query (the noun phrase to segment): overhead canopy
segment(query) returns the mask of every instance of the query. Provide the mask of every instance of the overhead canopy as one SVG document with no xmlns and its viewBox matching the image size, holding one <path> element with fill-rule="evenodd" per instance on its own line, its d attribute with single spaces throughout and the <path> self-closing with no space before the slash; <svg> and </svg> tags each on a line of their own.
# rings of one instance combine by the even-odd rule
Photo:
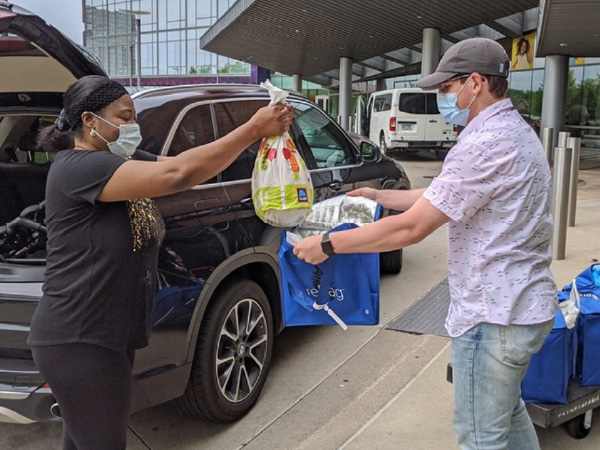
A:
<svg viewBox="0 0 600 450">
<path fill-rule="evenodd" d="M 537 56 L 562 55 L 581 57 L 595 57 L 600 56 L 600 0 L 540 0 L 540 18 L 538 28 L 538 37 Z"/>
<path fill-rule="evenodd" d="M 470 35 L 454 35 L 470 27 L 485 26 L 504 37 L 515 37 L 523 33 L 523 22 L 512 21 L 507 17 L 537 7 L 539 0 L 507 0 L 485 1 L 461 0 L 380 0 L 376 1 L 354 0 L 335 1 L 309 0 L 286 1 L 276 0 L 239 0 L 200 38 L 200 48 L 286 74 L 300 74 L 306 79 L 318 81 L 318 77 L 338 69 L 341 57 L 347 57 L 366 68 L 386 71 L 386 59 L 403 65 L 418 62 L 414 57 L 399 55 L 399 48 L 419 53 L 424 28 L 438 28 L 442 38 L 452 43 Z M 353 69 L 354 74 L 361 78 L 370 74 Z"/>
</svg>

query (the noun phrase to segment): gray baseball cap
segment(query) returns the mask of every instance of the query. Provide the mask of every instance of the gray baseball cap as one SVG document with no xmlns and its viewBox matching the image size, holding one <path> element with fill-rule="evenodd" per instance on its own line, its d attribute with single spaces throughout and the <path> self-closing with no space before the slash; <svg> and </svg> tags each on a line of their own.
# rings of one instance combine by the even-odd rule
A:
<svg viewBox="0 0 600 450">
<path fill-rule="evenodd" d="M 435 72 L 423 78 L 416 83 L 417 86 L 425 90 L 435 89 L 442 83 L 460 74 L 469 74 L 475 72 L 485 75 L 491 75 L 507 78 L 510 66 L 510 62 L 505 50 L 500 44 L 495 41 L 490 39 L 477 37 L 478 38 L 471 38 L 458 42 L 447 50 L 440 61 Z"/>
</svg>

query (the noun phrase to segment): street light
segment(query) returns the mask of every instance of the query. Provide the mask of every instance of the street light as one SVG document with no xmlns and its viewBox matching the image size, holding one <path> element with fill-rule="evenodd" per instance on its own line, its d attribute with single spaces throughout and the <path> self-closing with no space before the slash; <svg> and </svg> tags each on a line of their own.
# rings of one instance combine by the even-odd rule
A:
<svg viewBox="0 0 600 450">
<path fill-rule="evenodd" d="M 136 31 L 137 39 L 137 49 L 136 64 L 137 86 L 141 88 L 141 20 L 138 16 L 151 14 L 148 11 L 138 10 L 120 9 L 121 12 L 135 16 Z"/>
</svg>

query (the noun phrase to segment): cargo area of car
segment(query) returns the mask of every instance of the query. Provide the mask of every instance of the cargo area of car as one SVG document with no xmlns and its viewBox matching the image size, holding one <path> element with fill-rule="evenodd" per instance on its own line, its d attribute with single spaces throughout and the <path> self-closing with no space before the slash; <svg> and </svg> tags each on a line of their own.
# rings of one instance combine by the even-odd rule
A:
<svg viewBox="0 0 600 450">
<path fill-rule="evenodd" d="M 0 378 L 0 384 L 10 384 L 15 382 L 15 374 L 24 373 L 35 373 L 35 369 L 32 365 L 31 352 L 26 344 L 29 322 L 41 293 L 46 252 L 45 248 L 44 215 L 43 204 L 46 180 L 52 156 L 36 151 L 36 140 L 40 127 L 51 120 L 50 116 L 35 114 L 0 114 L 0 282 L 2 286 L 0 293 L 0 358 L 3 362 Z"/>
<path fill-rule="evenodd" d="M 40 126 L 40 122 L 47 121 L 45 117 L 34 115 L 0 115 L 0 227 L 16 218 L 28 208 L 43 201 L 45 193 L 45 186 L 52 155 L 36 151 L 36 141 Z"/>
</svg>

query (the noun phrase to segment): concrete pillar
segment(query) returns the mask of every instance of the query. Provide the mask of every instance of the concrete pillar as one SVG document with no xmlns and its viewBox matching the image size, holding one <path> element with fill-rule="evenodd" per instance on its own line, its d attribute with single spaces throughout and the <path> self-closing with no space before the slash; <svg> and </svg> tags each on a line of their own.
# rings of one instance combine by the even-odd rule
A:
<svg viewBox="0 0 600 450">
<path fill-rule="evenodd" d="M 440 30 L 433 28 L 423 28 L 423 35 L 422 57 L 421 66 L 421 76 L 424 77 L 434 72 L 440 60 L 440 49 L 441 45 Z"/>
<path fill-rule="evenodd" d="M 565 106 L 567 93 L 568 67 L 569 57 L 565 55 L 553 55 L 545 57 L 544 87 L 542 108 L 541 125 L 541 130 L 547 127 L 554 129 L 553 138 L 553 148 L 557 146 L 559 132 L 563 130 L 565 119 Z"/>
<path fill-rule="evenodd" d="M 293 86 L 293 90 L 294 90 L 298 92 L 302 92 L 302 75 L 298 74 L 293 74 L 292 76 Z"/>
<path fill-rule="evenodd" d="M 346 130 L 350 130 L 351 100 L 352 68 L 352 59 L 345 57 L 340 58 L 339 83 L 339 105 L 340 125 Z"/>
<path fill-rule="evenodd" d="M 376 80 L 376 90 L 378 91 L 385 90 L 387 89 L 386 80 L 384 79 L 380 79 Z"/>
</svg>

